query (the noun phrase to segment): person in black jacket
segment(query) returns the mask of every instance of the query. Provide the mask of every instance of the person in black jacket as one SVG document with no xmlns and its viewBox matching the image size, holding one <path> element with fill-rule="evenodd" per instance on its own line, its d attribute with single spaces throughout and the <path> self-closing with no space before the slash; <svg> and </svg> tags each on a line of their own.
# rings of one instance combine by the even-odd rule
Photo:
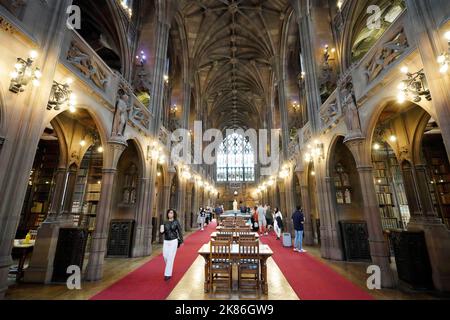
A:
<svg viewBox="0 0 450 320">
<path fill-rule="evenodd" d="M 166 215 L 167 221 L 161 226 L 160 231 L 164 235 L 163 254 L 164 259 L 166 266 L 164 276 L 165 281 L 171 280 L 172 276 L 174 263 L 178 247 L 182 244 L 183 240 L 183 235 L 181 226 L 177 218 L 177 214 L 175 210 L 169 209 Z"/>
<path fill-rule="evenodd" d="M 297 207 L 297 209 L 295 212 L 292 217 L 295 233 L 295 238 L 294 251 L 296 251 L 302 253 L 306 252 L 307 251 L 303 249 L 302 245 L 303 241 L 304 225 L 305 220 L 303 210 L 301 207 Z"/>
</svg>

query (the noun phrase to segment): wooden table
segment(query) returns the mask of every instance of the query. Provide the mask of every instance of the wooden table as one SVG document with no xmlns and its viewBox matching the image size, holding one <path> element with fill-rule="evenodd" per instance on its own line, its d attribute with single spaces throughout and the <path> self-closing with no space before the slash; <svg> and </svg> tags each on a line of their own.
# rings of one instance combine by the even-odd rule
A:
<svg viewBox="0 0 450 320">
<path fill-rule="evenodd" d="M 261 278 L 261 284 L 264 294 L 268 295 L 268 289 L 267 266 L 267 261 L 273 254 L 273 252 L 268 245 L 262 244 L 260 242 L 260 256 Z M 209 293 L 209 280 L 210 258 L 210 242 L 201 247 L 201 248 L 197 253 L 205 259 L 205 278 L 204 287 L 205 293 Z M 233 244 L 231 250 L 231 258 L 235 264 L 239 258 L 239 244 Z"/>
<path fill-rule="evenodd" d="M 20 281 L 22 279 L 23 275 L 23 271 L 26 259 L 29 254 L 33 251 L 35 244 L 35 240 L 29 240 L 31 241 L 27 244 L 24 243 L 24 240 L 14 240 L 14 250 L 18 252 L 20 256 L 18 266 L 17 268 L 16 281 Z"/>
<path fill-rule="evenodd" d="M 235 232 L 233 234 L 233 240 L 237 242 L 239 239 L 239 233 Z M 258 240 L 260 236 L 259 235 L 257 232 L 251 232 L 250 235 L 253 235 L 255 238 L 255 240 Z M 211 234 L 211 238 L 214 239 L 218 236 L 216 235 L 220 232 L 214 232 Z"/>
</svg>

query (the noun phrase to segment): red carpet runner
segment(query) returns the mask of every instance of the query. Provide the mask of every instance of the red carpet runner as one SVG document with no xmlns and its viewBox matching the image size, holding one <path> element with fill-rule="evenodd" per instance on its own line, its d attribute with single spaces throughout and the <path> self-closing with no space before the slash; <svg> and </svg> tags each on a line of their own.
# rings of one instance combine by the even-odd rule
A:
<svg viewBox="0 0 450 320">
<path fill-rule="evenodd" d="M 211 233 L 215 230 L 216 224 L 212 223 L 203 231 L 198 231 L 187 238 L 183 246 L 178 250 L 175 261 L 173 277 L 169 282 L 164 282 L 164 272 L 165 264 L 162 254 L 156 257 L 138 269 L 131 273 L 108 288 L 96 295 L 90 300 L 165 300 L 170 294 L 194 262 L 198 257 L 197 253 L 203 244 L 209 242 Z"/>
<path fill-rule="evenodd" d="M 301 300 L 373 300 L 374 298 L 364 291 L 340 275 L 322 262 L 318 260 L 306 253 L 301 254 L 293 251 L 293 248 L 284 248 L 281 241 L 276 241 L 274 234 L 267 237 L 262 237 L 262 242 L 269 245 L 274 253 L 273 258 L 289 283 Z"/>
</svg>

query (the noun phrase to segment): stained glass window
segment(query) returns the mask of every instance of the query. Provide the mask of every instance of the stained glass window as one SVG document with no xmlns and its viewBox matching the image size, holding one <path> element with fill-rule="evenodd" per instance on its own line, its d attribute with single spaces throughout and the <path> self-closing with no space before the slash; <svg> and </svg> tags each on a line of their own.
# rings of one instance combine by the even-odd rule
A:
<svg viewBox="0 0 450 320">
<path fill-rule="evenodd" d="M 253 149 L 249 139 L 241 135 L 235 133 L 228 136 L 221 145 L 218 152 L 217 163 L 217 182 L 255 182 L 255 162 Z"/>
</svg>

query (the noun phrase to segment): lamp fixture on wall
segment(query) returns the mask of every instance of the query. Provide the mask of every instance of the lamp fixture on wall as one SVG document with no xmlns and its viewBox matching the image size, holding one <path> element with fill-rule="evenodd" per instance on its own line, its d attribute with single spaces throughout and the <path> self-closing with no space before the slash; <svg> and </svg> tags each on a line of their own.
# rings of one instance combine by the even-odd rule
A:
<svg viewBox="0 0 450 320">
<path fill-rule="evenodd" d="M 50 96 L 47 107 L 48 110 L 60 110 L 64 103 L 68 103 L 70 112 L 75 112 L 76 98 L 70 89 L 70 86 L 73 82 L 73 80 L 69 78 L 64 85 L 53 80 L 53 85 L 51 91 Z"/>
<path fill-rule="evenodd" d="M 31 51 L 29 56 L 26 60 L 18 57 L 15 66 L 15 70 L 11 74 L 11 81 L 9 91 L 16 93 L 24 92 L 27 85 L 31 82 L 36 87 L 40 85 L 39 79 L 43 76 L 41 72 L 38 67 L 33 70 L 33 64 L 38 55 L 36 51 Z"/>
<path fill-rule="evenodd" d="M 313 145 L 311 145 L 311 144 L 307 146 L 308 150 L 305 154 L 304 158 L 305 162 L 312 162 L 316 159 L 319 160 L 324 158 L 324 144 L 319 141 L 320 140 L 315 140 Z"/>
<path fill-rule="evenodd" d="M 414 73 L 410 73 L 407 67 L 401 67 L 401 73 L 408 77 L 400 82 L 398 87 L 399 93 L 397 98 L 399 103 L 404 103 L 409 96 L 411 96 L 414 102 L 418 103 L 422 101 L 422 97 L 425 97 L 426 100 L 431 101 L 432 99 L 430 91 L 427 87 L 426 81 L 426 77 L 422 69 Z"/>
<path fill-rule="evenodd" d="M 450 64 L 450 31 L 447 31 L 444 35 L 447 41 L 447 52 L 445 52 L 439 56 L 437 60 L 440 65 L 440 72 L 443 73 L 443 74 L 448 72 Z"/>
</svg>

